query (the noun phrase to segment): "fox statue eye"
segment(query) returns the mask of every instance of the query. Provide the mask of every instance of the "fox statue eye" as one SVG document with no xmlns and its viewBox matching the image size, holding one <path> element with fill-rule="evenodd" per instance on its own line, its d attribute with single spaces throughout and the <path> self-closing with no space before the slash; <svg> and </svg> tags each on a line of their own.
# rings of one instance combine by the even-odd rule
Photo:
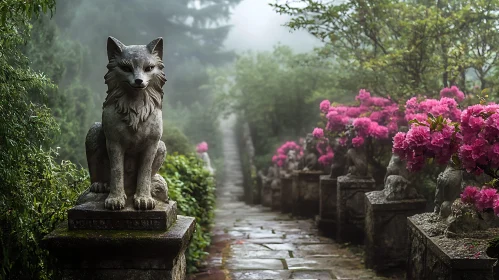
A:
<svg viewBox="0 0 499 280">
<path fill-rule="evenodd" d="M 125 72 L 133 72 L 133 69 L 131 67 L 127 66 L 120 66 L 121 69 Z"/>
<path fill-rule="evenodd" d="M 155 67 L 153 66 L 147 66 L 147 68 L 146 66 L 144 70 L 147 72 L 153 71 L 151 70 Z"/>
</svg>

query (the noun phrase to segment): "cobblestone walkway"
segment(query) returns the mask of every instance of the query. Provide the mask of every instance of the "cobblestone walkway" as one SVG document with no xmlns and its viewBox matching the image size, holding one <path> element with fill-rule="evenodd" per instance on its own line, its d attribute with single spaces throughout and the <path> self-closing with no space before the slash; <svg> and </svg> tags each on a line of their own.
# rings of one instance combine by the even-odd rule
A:
<svg viewBox="0 0 499 280">
<path fill-rule="evenodd" d="M 260 206 L 249 206 L 239 200 L 243 193 L 241 168 L 234 133 L 232 128 L 233 120 L 229 120 L 224 122 L 224 147 L 226 179 L 224 184 L 218 187 L 216 218 L 212 244 L 209 250 L 210 255 L 207 262 L 207 267 L 205 271 L 190 278 L 193 279 L 213 280 L 226 279 L 387 279 L 378 277 L 371 271 L 365 269 L 361 257 L 362 250 L 349 248 L 336 243 L 331 239 L 320 236 L 312 220 L 297 220 L 287 215 L 281 214 Z"/>
</svg>

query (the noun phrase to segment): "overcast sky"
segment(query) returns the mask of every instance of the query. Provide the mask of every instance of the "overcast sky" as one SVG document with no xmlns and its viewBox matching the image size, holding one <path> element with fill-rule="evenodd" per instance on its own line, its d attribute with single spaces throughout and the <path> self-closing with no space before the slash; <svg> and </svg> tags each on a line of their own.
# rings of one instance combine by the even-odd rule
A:
<svg viewBox="0 0 499 280">
<path fill-rule="evenodd" d="M 272 47 L 279 42 L 285 45 L 291 46 L 296 52 L 304 52 L 312 50 L 314 46 L 319 46 L 320 42 L 305 31 L 302 30 L 290 32 L 290 29 L 282 25 L 286 23 L 289 19 L 288 17 L 277 13 L 268 5 L 269 0 L 244 0 L 234 9 L 231 21 L 233 27 L 229 34 L 225 44 L 226 48 L 238 51 L 253 50 L 257 51 L 272 50 Z"/>
</svg>

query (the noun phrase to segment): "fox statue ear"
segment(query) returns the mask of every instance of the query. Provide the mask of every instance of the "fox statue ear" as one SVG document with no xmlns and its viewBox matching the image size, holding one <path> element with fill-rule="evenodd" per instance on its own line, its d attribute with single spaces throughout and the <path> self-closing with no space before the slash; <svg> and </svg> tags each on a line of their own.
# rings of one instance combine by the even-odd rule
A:
<svg viewBox="0 0 499 280">
<path fill-rule="evenodd" d="M 107 50 L 108 60 L 110 60 L 116 56 L 118 54 L 120 54 L 123 50 L 125 46 L 123 43 L 122 43 L 117 39 L 113 37 L 109 36 L 107 42 Z"/>
<path fill-rule="evenodd" d="M 156 53 L 161 58 L 159 59 L 163 59 L 163 39 L 160 37 L 152 41 L 146 46 L 147 48 L 151 53 L 151 54 Z"/>
</svg>

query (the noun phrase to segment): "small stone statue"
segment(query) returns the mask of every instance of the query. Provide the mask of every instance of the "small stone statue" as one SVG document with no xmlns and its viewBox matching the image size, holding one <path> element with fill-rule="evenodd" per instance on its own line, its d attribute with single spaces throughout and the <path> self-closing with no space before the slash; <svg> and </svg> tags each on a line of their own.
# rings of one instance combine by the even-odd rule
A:
<svg viewBox="0 0 499 280">
<path fill-rule="evenodd" d="M 109 193 L 104 201 L 104 208 L 111 210 L 119 210 L 124 208 L 130 203 L 138 210 L 147 210 L 154 209 L 157 201 L 168 202 L 166 181 L 157 173 L 166 158 L 166 146 L 161 140 L 163 127 L 162 116 L 163 86 L 166 81 L 162 59 L 163 53 L 163 38 L 158 38 L 146 45 L 134 45 L 126 46 L 115 38 L 109 37 L 107 43 L 108 71 L 104 78 L 108 87 L 107 96 L 103 105 L 102 123 L 95 123 L 90 129 L 86 138 L 86 151 L 91 183 L 91 188 L 78 199 L 81 204 L 86 201 L 100 199 L 99 193 Z"/>
<path fill-rule="evenodd" d="M 286 166 L 284 171 L 285 174 L 289 174 L 298 169 L 299 161 L 298 163 L 296 152 L 295 150 L 289 150 L 287 154 L 287 156 L 285 166 Z"/>
<path fill-rule="evenodd" d="M 438 175 L 437 180 L 437 184 L 435 196 L 435 205 L 434 212 L 441 215 L 441 217 L 446 218 L 451 214 L 451 208 L 452 204 L 456 198 L 458 198 L 461 192 L 461 184 L 463 176 L 462 171 L 452 163 L 449 163 L 444 171 Z"/>
<path fill-rule="evenodd" d="M 207 152 L 203 152 L 203 153 L 198 154 L 201 159 L 202 160 L 204 164 L 204 168 L 212 175 L 216 174 L 214 169 L 211 165 L 211 161 L 209 156 Z"/>
<path fill-rule="evenodd" d="M 406 167 L 406 163 L 400 159 L 398 155 L 393 154 L 388 165 L 384 180 L 384 188 L 383 190 L 387 200 L 398 200 L 411 199 L 422 198 L 423 196 L 419 195 L 417 191 L 413 186 L 411 182 L 411 177 L 409 172 Z"/>
<path fill-rule="evenodd" d="M 347 150 L 346 156 L 346 168 L 347 176 L 356 177 L 365 177 L 368 175 L 367 156 L 366 158 L 365 148 L 361 147 L 356 148 L 352 147 Z"/>
<path fill-rule="evenodd" d="M 334 152 L 334 156 L 333 161 L 331 166 L 330 177 L 332 178 L 336 178 L 345 174 L 346 157 L 345 148 L 340 145 L 337 139 L 335 141 L 332 146 L 332 148 Z"/>
<path fill-rule="evenodd" d="M 409 171 L 407 170 L 405 161 L 402 161 L 398 155 L 394 154 L 393 153 L 389 163 L 387 167 L 387 170 L 384 179 L 384 181 L 385 185 L 388 177 L 388 176 L 395 175 L 399 175 L 406 179 L 406 180 L 410 180 L 411 178 Z"/>
<path fill-rule="evenodd" d="M 320 170 L 319 161 L 318 163 L 319 154 L 315 146 L 316 142 L 315 144 L 314 138 L 315 139 L 311 133 L 308 133 L 305 139 L 304 146 L 304 155 L 301 160 L 298 166 L 298 169 L 305 171 L 314 170 L 312 171 Z"/>
</svg>

